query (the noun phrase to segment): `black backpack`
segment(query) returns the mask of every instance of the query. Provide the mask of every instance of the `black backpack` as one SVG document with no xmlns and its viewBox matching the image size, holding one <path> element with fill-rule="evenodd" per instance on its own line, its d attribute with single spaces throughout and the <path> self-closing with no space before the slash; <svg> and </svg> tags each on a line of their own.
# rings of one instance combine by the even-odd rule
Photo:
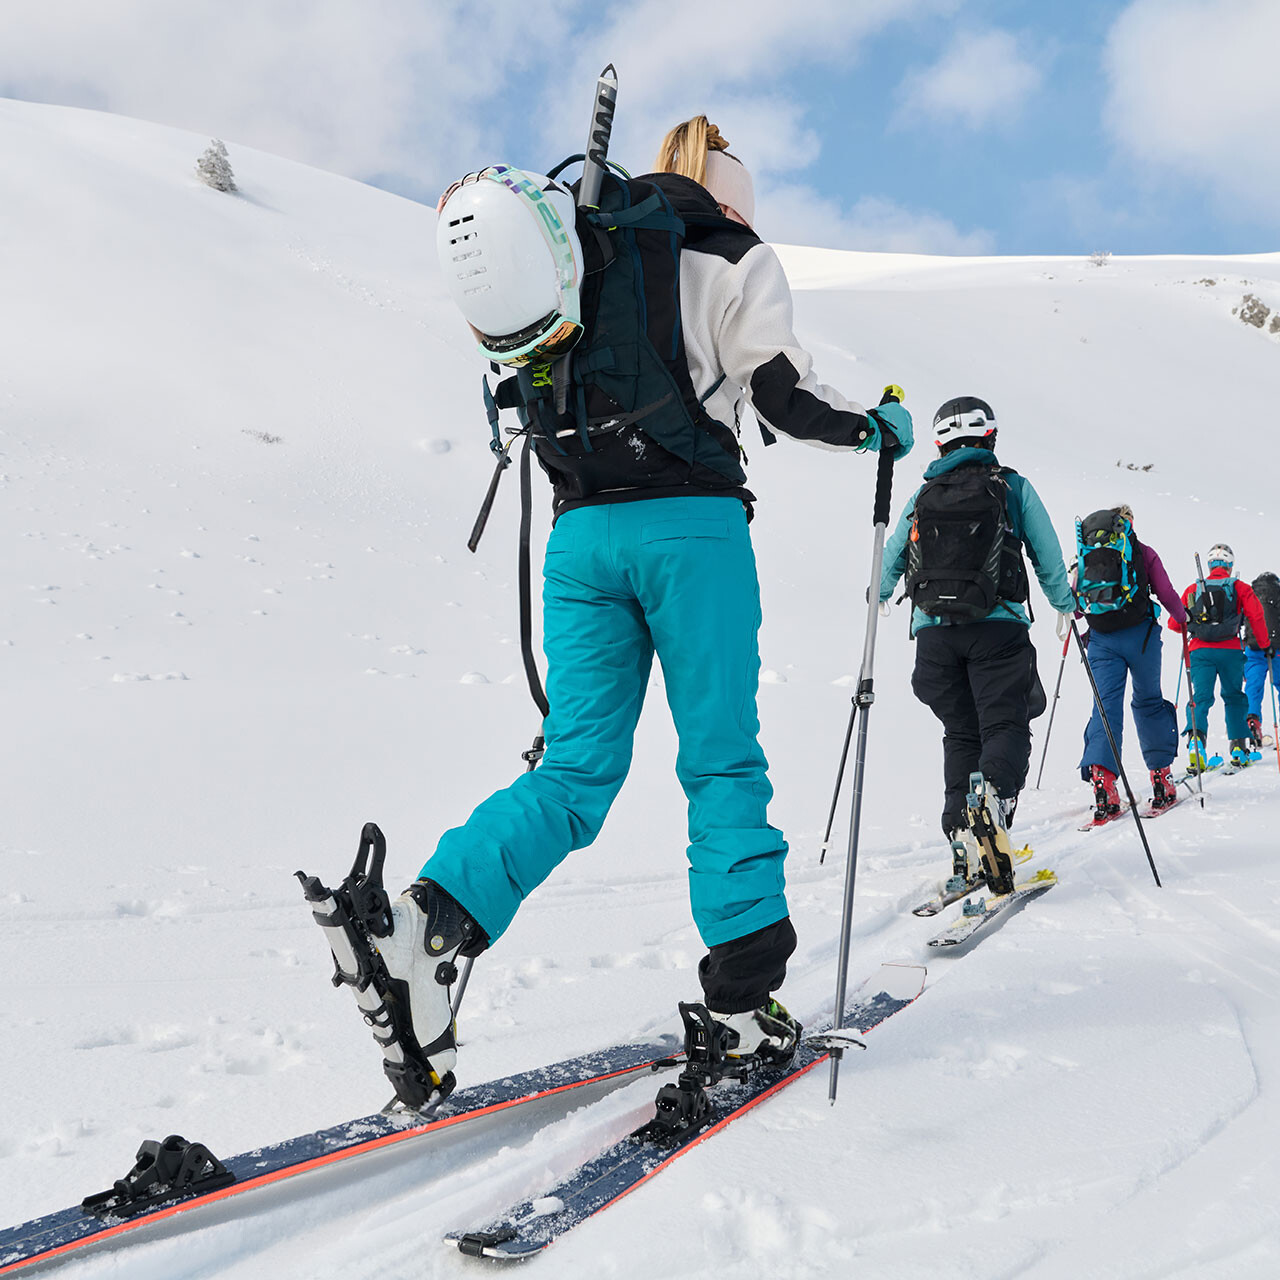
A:
<svg viewBox="0 0 1280 1280">
<path fill-rule="evenodd" d="M 1018 603 L 1028 600 L 1028 581 L 1019 538 L 1010 526 L 1007 505 L 1009 468 L 979 464 L 959 467 L 928 480 L 917 495 L 907 549 L 905 589 L 914 606 L 929 615 L 957 622 L 985 619 L 1002 602 Z"/>
<path fill-rule="evenodd" d="M 1187 630 L 1192 638 L 1209 643 L 1237 638 L 1243 624 L 1243 618 L 1236 590 L 1236 580 L 1232 578 L 1204 580 L 1187 609 L 1188 619 Z"/>
<path fill-rule="evenodd" d="M 1078 571 L 1076 593 L 1081 611 L 1087 616 L 1090 628 L 1101 633 L 1113 633 L 1154 617 L 1149 590 L 1149 582 L 1141 545 L 1129 526 L 1116 509 L 1101 509 L 1076 522 Z"/>
<path fill-rule="evenodd" d="M 714 232 L 743 236 L 748 248 L 758 241 L 754 233 L 720 215 L 712 197 L 695 183 L 666 174 L 633 180 L 610 172 L 604 177 L 598 209 L 577 211 L 577 229 L 585 257 L 581 299 L 583 336 L 569 354 L 551 366 L 527 366 L 499 384 L 487 403 L 497 443 L 497 409 L 514 407 L 530 432 L 536 457 L 555 485 L 557 506 L 609 490 L 694 485 L 704 489 L 735 489 L 746 482 L 735 432 L 709 415 L 694 390 L 684 348 L 680 306 L 680 252 L 690 237 Z M 680 195 L 683 211 L 677 214 L 664 187 Z"/>
<path fill-rule="evenodd" d="M 1280 578 L 1274 573 L 1266 572 L 1254 579 L 1251 586 L 1262 607 L 1269 635 L 1270 647 L 1274 648 L 1280 645 Z M 1256 642 L 1251 626 L 1246 633 L 1246 642 L 1250 648 L 1257 649 L 1262 647 Z"/>
</svg>

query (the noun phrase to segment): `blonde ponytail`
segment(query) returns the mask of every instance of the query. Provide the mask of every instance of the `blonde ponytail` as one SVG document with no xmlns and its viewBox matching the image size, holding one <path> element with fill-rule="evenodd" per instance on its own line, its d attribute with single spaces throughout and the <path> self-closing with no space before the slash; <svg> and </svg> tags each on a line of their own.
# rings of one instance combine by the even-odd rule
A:
<svg viewBox="0 0 1280 1280">
<path fill-rule="evenodd" d="M 705 115 L 698 115 L 670 130 L 663 139 L 654 167 L 654 171 L 676 173 L 690 178 L 701 185 L 706 185 L 706 161 L 709 152 L 723 152 L 728 155 L 728 142 L 721 135 L 717 126 L 710 123 Z"/>
</svg>

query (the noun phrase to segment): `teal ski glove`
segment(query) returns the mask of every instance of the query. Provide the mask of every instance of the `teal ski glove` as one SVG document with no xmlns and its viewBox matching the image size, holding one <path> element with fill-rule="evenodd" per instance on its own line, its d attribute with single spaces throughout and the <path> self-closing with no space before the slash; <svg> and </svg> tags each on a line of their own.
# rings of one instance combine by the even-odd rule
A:
<svg viewBox="0 0 1280 1280">
<path fill-rule="evenodd" d="M 880 446 L 880 433 L 882 428 L 891 432 L 898 442 L 898 446 L 894 451 L 894 461 L 900 460 L 910 452 L 914 442 L 913 424 L 910 413 L 899 403 L 889 402 L 868 411 L 868 417 L 877 429 L 874 443 L 869 442 L 867 447 L 878 451 Z"/>
</svg>

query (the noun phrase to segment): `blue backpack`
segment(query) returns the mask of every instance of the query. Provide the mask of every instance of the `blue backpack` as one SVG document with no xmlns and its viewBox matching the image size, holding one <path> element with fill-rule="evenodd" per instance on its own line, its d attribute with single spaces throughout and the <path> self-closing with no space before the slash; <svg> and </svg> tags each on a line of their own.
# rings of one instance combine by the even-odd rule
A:
<svg viewBox="0 0 1280 1280">
<path fill-rule="evenodd" d="M 1091 628 L 1103 633 L 1119 631 L 1153 616 L 1147 573 L 1140 543 L 1133 535 L 1130 524 L 1116 509 L 1102 509 L 1076 521 L 1078 576 L 1076 591 L 1078 603 Z"/>
</svg>

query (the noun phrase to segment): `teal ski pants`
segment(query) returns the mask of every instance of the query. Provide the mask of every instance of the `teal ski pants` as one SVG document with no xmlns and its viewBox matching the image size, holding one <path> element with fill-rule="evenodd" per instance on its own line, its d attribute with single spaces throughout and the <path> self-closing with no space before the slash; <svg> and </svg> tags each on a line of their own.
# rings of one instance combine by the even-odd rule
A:
<svg viewBox="0 0 1280 1280">
<path fill-rule="evenodd" d="M 656 652 L 662 667 L 666 694 L 679 739 L 676 772 L 688 801 L 689 890 L 692 913 L 704 944 L 711 947 L 743 937 L 787 917 L 783 868 L 787 845 L 765 815 L 772 792 L 757 735 L 759 588 L 745 510 L 737 498 L 694 497 L 645 500 L 577 508 L 559 516 L 546 547 L 543 626 L 550 714 L 545 723 L 546 752 L 540 766 L 478 805 L 464 825 L 446 832 L 420 874 L 438 883 L 472 915 L 494 942 L 506 930 L 521 903 L 570 852 L 593 843 L 630 767 L 633 739 Z"/>
<path fill-rule="evenodd" d="M 1215 684 L 1219 685 L 1224 709 L 1228 739 L 1248 738 L 1249 734 L 1247 719 L 1248 704 L 1244 690 L 1244 655 L 1241 649 L 1198 648 L 1189 654 L 1190 682 L 1195 704 L 1195 732 L 1202 741 L 1207 737 L 1208 714 L 1214 703 Z M 1192 728 L 1192 704 L 1188 701 L 1186 716 L 1187 732 Z"/>
</svg>

